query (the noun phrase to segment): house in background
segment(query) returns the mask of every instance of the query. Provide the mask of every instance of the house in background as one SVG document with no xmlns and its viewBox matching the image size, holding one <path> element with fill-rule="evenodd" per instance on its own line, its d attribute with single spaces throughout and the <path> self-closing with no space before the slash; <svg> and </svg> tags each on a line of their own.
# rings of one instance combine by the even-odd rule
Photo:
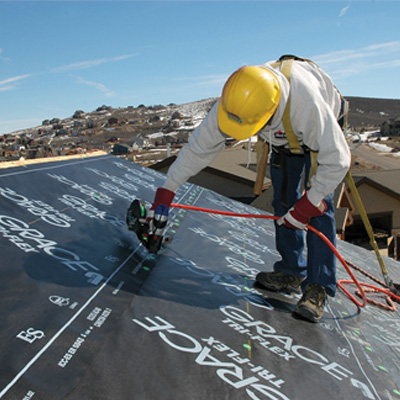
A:
<svg viewBox="0 0 400 400">
<path fill-rule="evenodd" d="M 249 204 L 254 200 L 255 196 L 253 192 L 254 184 L 256 177 L 256 153 L 243 148 L 231 147 L 219 153 L 216 159 L 207 167 L 201 171 L 195 176 L 189 179 L 189 182 L 201 186 L 238 201 Z M 165 159 L 155 164 L 148 167 L 166 174 L 169 167 L 177 157 L 173 156 Z M 264 183 L 264 187 L 270 186 L 270 180 L 265 176 Z"/>
<path fill-rule="evenodd" d="M 149 147 L 149 143 L 147 139 L 140 134 L 128 141 L 121 141 L 117 138 L 112 138 L 114 143 L 112 149 L 112 154 L 117 155 L 125 155 L 142 150 L 144 148 Z"/>
<path fill-rule="evenodd" d="M 232 147 L 224 150 L 217 157 L 210 165 L 188 180 L 192 183 L 214 191 L 222 195 L 247 204 L 264 211 L 273 214 L 272 202 L 273 194 L 273 190 L 269 176 L 269 168 L 264 179 L 262 195 L 256 196 L 253 191 L 257 173 L 256 156 L 255 152 L 250 152 L 244 148 Z M 354 206 L 346 187 L 343 183 L 335 192 L 336 216 L 336 229 L 338 237 L 342 239 L 344 238 L 346 228 L 353 223 L 352 214 Z M 148 167 L 164 173 L 167 173 L 169 167 L 177 157 L 174 155 Z"/>
<path fill-rule="evenodd" d="M 381 126 L 381 135 L 384 136 L 400 136 L 400 117 L 397 118 L 389 120 L 384 122 Z"/>
<path fill-rule="evenodd" d="M 231 147 L 222 151 L 210 165 L 188 181 L 214 191 L 232 199 L 245 203 L 273 214 L 272 201 L 273 191 L 267 167 L 267 175 L 264 180 L 263 193 L 259 196 L 255 196 L 253 190 L 256 177 L 256 152 L 249 152 L 246 148 Z M 354 179 L 373 229 L 376 240 L 383 254 L 400 260 L 400 170 L 379 170 L 353 174 Z M 336 207 L 336 237 L 370 249 L 369 238 L 362 221 L 359 212 L 355 206 L 347 185 L 343 182 L 336 190 L 334 196 L 334 203 Z M 172 156 L 148 167 L 166 173 L 177 156 Z"/>
<path fill-rule="evenodd" d="M 131 147 L 128 143 L 115 143 L 112 148 L 112 154 L 115 155 L 126 155 L 132 152 L 133 151 Z"/>
<path fill-rule="evenodd" d="M 387 248 L 388 255 L 396 259 L 400 259 L 400 169 L 396 170 L 384 170 L 370 171 L 354 174 L 354 179 L 361 198 L 375 235 L 376 240 L 379 246 L 383 248 Z M 366 240 L 366 233 L 359 212 L 356 208 L 353 213 L 354 223 L 346 232 L 346 240 L 351 241 L 354 236 L 361 240 Z M 356 240 L 354 244 L 358 244 Z"/>
<path fill-rule="evenodd" d="M 140 133 L 135 137 L 133 138 L 129 141 L 129 144 L 131 147 L 133 151 L 139 151 L 144 149 L 150 147 L 150 144 L 148 139 Z"/>
</svg>

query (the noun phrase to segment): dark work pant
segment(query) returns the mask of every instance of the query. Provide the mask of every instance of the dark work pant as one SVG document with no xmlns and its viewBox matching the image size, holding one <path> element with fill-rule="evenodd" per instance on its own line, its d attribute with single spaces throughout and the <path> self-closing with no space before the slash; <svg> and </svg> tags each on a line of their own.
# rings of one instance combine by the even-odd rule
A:
<svg viewBox="0 0 400 400">
<path fill-rule="evenodd" d="M 275 221 L 276 237 L 276 247 L 282 259 L 274 264 L 274 270 L 278 272 L 284 272 L 307 279 L 302 284 L 303 288 L 309 283 L 316 283 L 325 287 L 329 296 L 334 296 L 336 292 L 336 257 L 327 244 L 314 233 L 291 229 L 283 225 L 279 227 Z M 298 156 L 286 154 L 272 153 L 271 164 L 271 178 L 274 191 L 273 204 L 275 216 L 283 216 L 299 199 L 302 194 L 302 181 L 307 182 L 309 177 L 310 165 L 310 156 L 308 152 L 303 156 Z M 309 224 L 321 232 L 335 245 L 336 241 L 336 225 L 334 215 L 333 194 L 323 198 L 327 205 L 327 210 L 323 216 L 311 218 Z M 307 249 L 304 248 L 307 243 Z"/>
</svg>

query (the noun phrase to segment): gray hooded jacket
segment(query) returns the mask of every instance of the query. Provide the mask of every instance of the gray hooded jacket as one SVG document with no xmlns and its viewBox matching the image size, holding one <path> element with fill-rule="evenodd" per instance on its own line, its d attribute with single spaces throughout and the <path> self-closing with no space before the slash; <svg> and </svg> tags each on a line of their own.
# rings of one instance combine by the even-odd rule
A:
<svg viewBox="0 0 400 400">
<path fill-rule="evenodd" d="M 311 188 L 308 194 L 309 200 L 317 207 L 325 196 L 333 192 L 343 179 L 350 165 L 351 155 L 343 133 L 337 121 L 341 106 L 341 97 L 329 76 L 315 64 L 302 61 L 294 61 L 291 73 L 290 84 L 284 75 L 278 69 L 274 69 L 271 65 L 274 61 L 261 65 L 271 71 L 278 77 L 281 87 L 281 97 L 277 110 L 269 122 L 257 135 L 274 146 L 288 146 L 288 142 L 283 132 L 282 118 L 290 92 L 290 119 L 293 130 L 299 141 L 310 149 L 318 152 L 318 166 L 317 171 L 311 181 Z M 218 129 L 218 100 L 204 120 L 193 132 L 188 142 L 180 151 L 177 158 L 169 169 L 164 187 L 170 190 L 175 191 L 191 177 L 195 175 L 212 162 L 223 148 L 227 136 Z"/>
</svg>

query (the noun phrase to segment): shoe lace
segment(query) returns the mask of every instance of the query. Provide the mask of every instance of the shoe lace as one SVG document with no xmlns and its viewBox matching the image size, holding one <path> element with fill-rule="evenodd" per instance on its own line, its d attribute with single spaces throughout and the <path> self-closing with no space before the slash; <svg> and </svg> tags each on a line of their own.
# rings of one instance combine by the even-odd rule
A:
<svg viewBox="0 0 400 400">
<path fill-rule="evenodd" d="M 326 293 L 325 289 L 319 285 L 309 285 L 306 290 L 306 300 L 310 301 L 313 304 L 320 307 L 320 306 L 324 305 L 327 296 Z"/>
</svg>

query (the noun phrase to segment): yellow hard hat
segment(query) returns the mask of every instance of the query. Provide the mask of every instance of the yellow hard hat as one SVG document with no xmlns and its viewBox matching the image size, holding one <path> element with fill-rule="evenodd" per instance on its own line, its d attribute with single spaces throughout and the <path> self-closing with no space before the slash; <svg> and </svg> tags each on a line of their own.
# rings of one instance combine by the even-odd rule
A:
<svg viewBox="0 0 400 400">
<path fill-rule="evenodd" d="M 281 92 L 280 84 L 276 76 L 269 70 L 260 66 L 244 66 L 233 73 L 228 79 L 224 86 L 220 100 L 218 111 L 218 125 L 222 132 L 238 140 L 244 140 L 256 134 L 268 121 L 274 113 L 279 103 Z"/>
</svg>

